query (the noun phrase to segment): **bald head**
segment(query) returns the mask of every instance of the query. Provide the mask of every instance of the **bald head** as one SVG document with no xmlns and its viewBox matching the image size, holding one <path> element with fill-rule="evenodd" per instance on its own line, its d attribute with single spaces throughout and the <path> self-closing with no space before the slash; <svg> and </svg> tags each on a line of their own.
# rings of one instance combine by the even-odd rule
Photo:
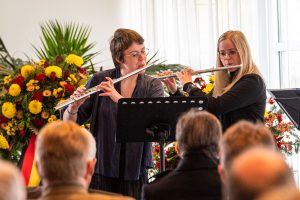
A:
<svg viewBox="0 0 300 200">
<path fill-rule="evenodd" d="M 24 200 L 26 199 L 25 188 L 24 182 L 19 170 L 18 171 L 17 167 L 10 163 L 6 161 L 0 160 L 0 200 Z"/>
<path fill-rule="evenodd" d="M 234 200 L 240 199 L 249 200 L 254 198 L 258 195 L 274 187 L 285 185 L 295 185 L 292 173 L 281 154 L 276 152 L 269 149 L 258 147 L 247 150 L 238 156 L 233 160 L 232 165 L 229 171 L 229 181 L 228 179 L 229 193 L 230 197 Z"/>
</svg>

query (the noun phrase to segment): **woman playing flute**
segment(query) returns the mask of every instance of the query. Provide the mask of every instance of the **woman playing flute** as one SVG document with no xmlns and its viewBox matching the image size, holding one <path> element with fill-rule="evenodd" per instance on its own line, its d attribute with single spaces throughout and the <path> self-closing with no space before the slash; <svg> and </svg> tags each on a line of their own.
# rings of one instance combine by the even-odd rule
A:
<svg viewBox="0 0 300 200">
<path fill-rule="evenodd" d="M 89 98 L 81 99 L 69 105 L 64 113 L 63 119 L 76 121 L 81 124 L 90 119 L 91 123 L 90 130 L 93 134 L 97 143 L 97 163 L 90 187 L 131 196 L 139 199 L 140 192 L 142 184 L 147 180 L 147 169 L 152 166 L 151 143 L 127 143 L 121 144 L 115 142 L 116 132 L 117 103 L 120 98 L 143 97 L 163 97 L 163 90 L 161 81 L 141 73 L 132 76 L 114 85 L 112 79 L 118 78 L 143 67 L 146 65 L 146 49 L 144 45 L 144 40 L 141 35 L 134 31 L 129 29 L 117 29 L 110 43 L 110 49 L 115 67 L 115 69 L 108 70 L 94 74 L 87 84 L 85 88 L 98 87 L 104 92 L 92 94 Z M 77 89 L 73 95 L 79 95 L 84 93 L 85 89 Z"/>
<path fill-rule="evenodd" d="M 217 52 L 216 66 L 220 67 L 238 65 L 242 65 L 242 68 L 237 68 L 215 72 L 216 76 L 215 85 L 212 94 L 207 95 L 204 93 L 192 83 L 192 73 L 190 69 L 186 69 L 176 73 L 180 81 L 183 86 L 183 90 L 191 96 L 202 96 L 208 98 L 208 111 L 209 111 L 219 116 L 223 126 L 223 130 L 227 129 L 229 126 L 242 119 L 254 122 L 259 121 L 263 121 L 266 103 L 266 86 L 259 70 L 253 61 L 248 43 L 243 33 L 239 31 L 227 31 L 221 35 L 218 41 Z M 163 79 L 164 83 L 172 96 L 181 95 L 181 94 L 176 85 L 174 78 Z"/>
</svg>

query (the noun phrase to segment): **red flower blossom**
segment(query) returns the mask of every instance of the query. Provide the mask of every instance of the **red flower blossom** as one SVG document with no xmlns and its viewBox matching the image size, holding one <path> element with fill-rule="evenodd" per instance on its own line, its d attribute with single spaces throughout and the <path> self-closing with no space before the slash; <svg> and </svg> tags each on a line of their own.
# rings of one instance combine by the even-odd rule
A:
<svg viewBox="0 0 300 200">
<path fill-rule="evenodd" d="M 66 70 L 63 75 L 64 80 L 67 80 L 68 76 L 69 78 L 70 72 L 69 70 L 68 70 Z"/>
<path fill-rule="evenodd" d="M 26 132 L 24 131 L 26 130 L 21 130 L 20 133 L 21 137 L 24 137 Z"/>
<path fill-rule="evenodd" d="M 8 121 L 8 119 L 2 115 L 0 115 L 0 124 L 5 123 L 9 122 Z"/>
<path fill-rule="evenodd" d="M 22 88 L 24 84 L 24 77 L 23 77 L 21 75 L 17 76 L 15 79 L 14 78 L 12 82 L 16 84 L 17 84 Z"/>
<path fill-rule="evenodd" d="M 45 61 L 44 64 L 44 68 L 48 67 L 49 65 L 49 61 Z"/>
<path fill-rule="evenodd" d="M 42 84 L 46 83 L 45 82 L 45 74 L 43 73 L 41 73 L 35 76 L 36 81 L 37 80 Z"/>
<path fill-rule="evenodd" d="M 51 81 L 54 81 L 56 79 L 56 75 L 55 72 L 51 72 L 50 77 Z"/>
<path fill-rule="evenodd" d="M 79 72 L 85 75 L 87 75 L 87 72 L 85 68 L 79 67 L 77 68 Z"/>
<path fill-rule="evenodd" d="M 270 97 L 267 102 L 267 103 L 271 104 L 271 105 L 275 103 L 274 99 Z"/>
<path fill-rule="evenodd" d="M 56 65 L 60 64 L 63 60 L 63 57 L 59 55 L 57 57 L 56 55 L 55 61 Z"/>
<path fill-rule="evenodd" d="M 43 125 L 43 121 L 42 120 L 38 118 L 34 118 L 33 120 L 32 118 L 32 123 L 36 128 L 40 129 Z"/>
<path fill-rule="evenodd" d="M 73 93 L 75 90 L 74 86 L 71 84 L 67 84 L 69 83 L 65 84 L 64 83 L 64 87 L 67 93 L 72 94 L 73 94 Z"/>
<path fill-rule="evenodd" d="M 31 98 L 31 100 L 37 100 L 41 102 L 43 102 L 43 93 L 41 92 L 35 92 Z"/>
</svg>

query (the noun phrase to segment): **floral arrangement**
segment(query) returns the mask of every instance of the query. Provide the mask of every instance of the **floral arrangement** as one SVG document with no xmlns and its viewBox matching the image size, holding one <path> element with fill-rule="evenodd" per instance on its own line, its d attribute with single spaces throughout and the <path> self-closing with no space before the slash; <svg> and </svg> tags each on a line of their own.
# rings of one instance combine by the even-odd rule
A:
<svg viewBox="0 0 300 200">
<path fill-rule="evenodd" d="M 46 124 L 58 120 L 59 111 L 54 111 L 53 107 L 58 103 L 69 97 L 74 91 L 78 87 L 85 83 L 88 75 L 86 71 L 82 66 L 84 62 L 83 58 L 74 54 L 70 54 L 67 56 L 58 56 L 53 60 L 41 60 L 35 64 L 25 65 L 15 70 L 12 74 L 4 77 L 0 82 L 2 90 L 0 96 L 0 157 L 6 159 L 17 162 L 21 154 L 23 149 L 27 144 L 32 134 L 35 133 Z"/>
<path fill-rule="evenodd" d="M 267 105 L 265 115 L 265 126 L 271 130 L 274 135 L 275 140 L 277 144 L 278 149 L 285 153 L 289 155 L 293 154 L 293 152 L 298 153 L 300 145 L 300 137 L 294 132 L 296 131 L 294 125 L 288 120 L 286 116 L 280 108 L 275 102 L 272 98 L 267 98 Z M 172 169 L 177 163 L 179 158 L 176 153 L 175 148 L 175 142 L 166 145 L 165 150 L 165 157 L 166 169 Z M 215 80 L 214 74 L 211 74 L 207 77 L 198 77 L 193 80 L 194 84 L 200 88 L 204 92 L 207 94 L 211 92 L 213 88 Z M 158 143 L 154 143 L 152 152 L 154 164 L 154 168 L 149 173 L 150 177 L 154 176 L 159 172 L 160 164 L 160 157 L 159 159 L 160 151 Z"/>
<path fill-rule="evenodd" d="M 275 140 L 278 148 L 283 152 L 287 154 L 293 154 L 293 152 L 298 153 L 300 144 L 300 140 L 299 136 L 295 132 L 296 130 L 293 124 L 288 119 L 287 121 L 287 117 L 275 102 L 273 98 L 272 99 L 271 97 L 267 99 L 267 109 L 265 113 L 265 125 L 271 130 L 274 135 Z"/>
</svg>

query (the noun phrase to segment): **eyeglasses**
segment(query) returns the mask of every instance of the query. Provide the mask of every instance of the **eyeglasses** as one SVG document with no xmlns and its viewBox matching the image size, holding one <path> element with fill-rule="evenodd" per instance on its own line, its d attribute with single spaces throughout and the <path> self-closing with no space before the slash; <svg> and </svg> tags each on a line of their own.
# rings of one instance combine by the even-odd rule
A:
<svg viewBox="0 0 300 200">
<path fill-rule="evenodd" d="M 144 56 L 148 55 L 149 51 L 149 49 L 147 48 L 142 49 L 139 53 L 139 51 L 133 51 L 126 55 L 123 56 L 129 56 L 133 58 L 139 58 L 140 56 Z"/>
<path fill-rule="evenodd" d="M 227 51 L 223 50 L 218 52 L 218 56 L 222 59 L 223 59 L 228 55 L 230 58 L 238 54 L 238 51 L 235 49 L 228 49 L 230 50 L 225 50 Z"/>
</svg>

